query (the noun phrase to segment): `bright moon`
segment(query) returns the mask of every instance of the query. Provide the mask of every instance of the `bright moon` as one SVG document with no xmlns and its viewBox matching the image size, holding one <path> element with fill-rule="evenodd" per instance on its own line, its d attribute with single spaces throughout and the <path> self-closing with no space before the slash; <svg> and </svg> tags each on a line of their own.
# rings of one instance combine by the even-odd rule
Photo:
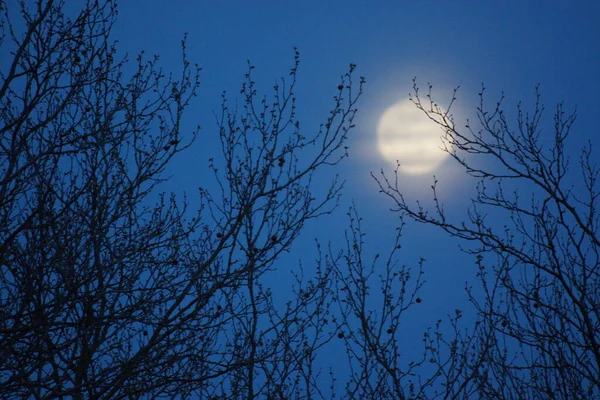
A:
<svg viewBox="0 0 600 400">
<path fill-rule="evenodd" d="M 442 133 L 440 126 L 433 122 L 409 100 L 405 100 L 390 107 L 380 117 L 377 128 L 378 142 L 378 149 L 382 156 L 392 163 L 399 161 L 401 165 L 400 171 L 409 175 L 421 175 L 432 171 L 443 162 L 448 154 L 441 149 L 442 145 L 441 137 Z"/>
</svg>

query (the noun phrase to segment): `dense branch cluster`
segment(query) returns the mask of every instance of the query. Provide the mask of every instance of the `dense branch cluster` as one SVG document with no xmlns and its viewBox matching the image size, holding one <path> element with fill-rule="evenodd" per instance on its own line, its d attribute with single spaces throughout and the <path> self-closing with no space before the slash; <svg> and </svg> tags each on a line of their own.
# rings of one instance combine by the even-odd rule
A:
<svg viewBox="0 0 600 400">
<path fill-rule="evenodd" d="M 336 164 L 347 155 L 344 143 L 353 121 L 363 81 L 356 87 L 352 80 L 354 65 L 342 78 L 328 119 L 314 135 L 303 133 L 295 114 L 294 90 L 299 62 L 298 52 L 289 78 L 274 86 L 272 99 L 259 96 L 250 68 L 242 87 L 243 107 L 231 110 L 225 97 L 218 120 L 222 157 L 208 163 L 218 182 L 217 191 L 200 190 L 198 211 L 159 190 L 167 163 L 177 154 L 190 147 L 198 132 L 182 132 L 182 115 L 197 92 L 199 68 L 187 61 L 186 40 L 182 41 L 182 68 L 178 78 L 161 72 L 157 56 L 148 60 L 142 53 L 133 63 L 119 58 L 109 33 L 118 13 L 113 2 L 91 1 L 71 16 L 65 2 L 48 0 L 10 10 L 3 2 L 3 53 L 13 55 L 9 63 L 2 66 L 0 95 L 2 175 L 0 179 L 1 225 L 0 332 L 0 393 L 20 397 L 46 398 L 217 397 L 227 398 L 282 397 L 295 390 L 315 391 L 311 352 L 327 339 L 318 315 L 327 293 L 327 271 L 317 274 L 313 283 L 298 281 L 298 296 L 284 308 L 276 307 L 269 290 L 259 283 L 281 253 L 287 251 L 307 221 L 332 211 L 340 194 L 341 183 L 336 180 L 322 196 L 312 193 L 311 184 L 314 171 Z M 315 325 L 317 335 L 307 333 Z"/>
</svg>

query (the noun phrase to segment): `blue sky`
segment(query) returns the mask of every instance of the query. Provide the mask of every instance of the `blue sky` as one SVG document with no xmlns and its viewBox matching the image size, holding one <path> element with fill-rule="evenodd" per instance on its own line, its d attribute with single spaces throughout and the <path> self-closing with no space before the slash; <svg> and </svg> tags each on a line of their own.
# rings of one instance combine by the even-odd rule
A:
<svg viewBox="0 0 600 400">
<path fill-rule="evenodd" d="M 488 99 L 491 103 L 504 91 L 506 109 L 512 113 L 518 101 L 523 101 L 525 109 L 533 109 L 535 85 L 539 83 L 543 101 L 547 106 L 544 134 L 551 134 L 553 109 L 562 100 L 568 109 L 578 105 L 578 117 L 571 142 L 574 158 L 579 145 L 592 139 L 598 149 L 597 118 L 600 113 L 598 97 L 600 90 L 600 3 L 594 1 L 263 1 L 121 0 L 120 18 L 114 32 L 121 51 L 134 54 L 143 49 L 149 54 L 160 54 L 163 68 L 176 72 L 181 60 L 179 42 L 187 31 L 189 59 L 203 67 L 199 95 L 188 111 L 186 120 L 190 130 L 199 123 L 203 128 L 194 146 L 173 163 L 169 191 L 194 193 L 196 187 L 210 184 L 210 171 L 206 168 L 208 158 L 218 153 L 218 133 L 213 112 L 219 110 L 221 92 L 226 89 L 234 98 L 246 71 L 248 58 L 257 67 L 255 77 L 260 89 L 267 92 L 279 76 L 285 76 L 293 62 L 293 48 L 297 47 L 301 55 L 298 88 L 299 116 L 304 127 L 316 129 L 325 120 L 340 77 L 351 63 L 357 64 L 357 72 L 366 78 L 365 94 L 360 102 L 356 128 L 350 136 L 350 157 L 335 171 L 348 180 L 340 211 L 325 222 L 308 225 L 290 259 L 304 258 L 305 265 L 313 259 L 314 238 L 340 245 L 347 223 L 345 212 L 354 199 L 364 220 L 368 243 L 373 254 L 383 251 L 391 241 L 397 219 L 387 210 L 390 205 L 379 193 L 368 173 L 382 169 L 391 172 L 391 165 L 377 153 L 375 132 L 378 118 L 387 107 L 408 97 L 414 76 L 424 86 L 430 81 L 443 104 L 454 87 L 460 86 L 456 121 L 473 116 L 482 82 L 488 87 Z M 457 243 L 433 228 L 409 224 L 405 231 L 402 263 L 413 264 L 421 257 L 426 258 L 426 285 L 420 310 L 415 313 L 415 338 L 421 334 L 419 326 L 431 324 L 465 303 L 464 282 L 476 273 L 473 260 L 459 253 Z M 441 194 L 449 211 L 464 214 L 475 183 L 449 160 L 430 174 L 418 177 L 404 177 L 402 182 L 409 198 L 427 198 L 433 173 L 440 177 Z"/>
<path fill-rule="evenodd" d="M 266 92 L 278 77 L 286 74 L 293 61 L 293 46 L 302 53 L 298 90 L 300 112 L 305 126 L 317 126 L 325 117 L 340 76 L 351 62 L 358 65 L 358 73 L 367 78 L 366 90 L 361 102 L 357 127 L 352 138 L 352 157 L 344 167 L 361 175 L 360 184 L 364 184 L 368 172 L 384 165 L 376 150 L 375 129 L 378 118 L 385 108 L 407 97 L 413 76 L 423 85 L 431 81 L 442 103 L 454 87 L 461 85 L 458 104 L 463 118 L 473 115 L 481 82 L 486 84 L 490 102 L 504 90 L 509 111 L 519 101 L 532 105 L 535 84 L 540 84 L 544 101 L 551 112 L 556 102 L 564 101 L 567 106 L 578 106 L 578 139 L 588 139 L 595 115 L 600 112 L 600 106 L 596 100 L 599 84 L 597 74 L 600 64 L 600 25 L 596 23 L 600 14 L 600 5 L 590 1 L 568 2 L 564 1 L 544 2 L 543 6 L 534 1 L 490 2 L 443 1 L 421 2 L 391 1 L 269 1 L 141 1 L 129 0 L 120 3 L 120 20 L 114 32 L 121 50 L 133 54 L 142 49 L 151 54 L 159 54 L 166 70 L 176 70 L 180 60 L 179 42 L 186 31 L 189 35 L 188 46 L 191 60 L 200 64 L 203 69 L 201 90 L 187 117 L 191 126 L 199 123 L 204 127 L 202 139 L 214 137 L 214 118 L 212 112 L 219 109 L 220 95 L 224 89 L 235 95 L 246 70 L 248 58 L 256 67 L 256 79 Z"/>
</svg>

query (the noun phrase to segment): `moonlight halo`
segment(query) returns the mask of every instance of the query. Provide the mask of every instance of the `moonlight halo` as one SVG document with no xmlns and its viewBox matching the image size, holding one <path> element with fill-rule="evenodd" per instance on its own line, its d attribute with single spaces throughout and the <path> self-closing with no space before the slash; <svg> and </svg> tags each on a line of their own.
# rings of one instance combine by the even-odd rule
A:
<svg viewBox="0 0 600 400">
<path fill-rule="evenodd" d="M 384 111 L 380 118 L 377 127 L 378 149 L 383 158 L 395 164 L 398 160 L 401 165 L 400 172 L 410 175 L 422 175 L 433 171 L 444 161 L 448 154 L 441 149 L 442 143 L 441 139 L 442 131 L 438 124 L 432 121 L 409 100 L 405 100 L 391 106 Z"/>
</svg>

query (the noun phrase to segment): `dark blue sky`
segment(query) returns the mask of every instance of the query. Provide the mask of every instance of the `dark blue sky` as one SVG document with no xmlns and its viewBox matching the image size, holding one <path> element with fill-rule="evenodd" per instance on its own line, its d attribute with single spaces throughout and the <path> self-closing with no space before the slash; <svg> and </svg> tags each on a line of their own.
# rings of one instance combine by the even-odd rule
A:
<svg viewBox="0 0 600 400">
<path fill-rule="evenodd" d="M 317 129 L 327 116 L 339 78 L 351 63 L 357 64 L 357 72 L 367 80 L 355 129 L 350 138 L 350 157 L 336 171 L 348 181 L 341 208 L 337 214 L 318 224 L 308 225 L 290 260 L 302 258 L 307 266 L 313 258 L 314 237 L 341 246 L 347 223 L 345 212 L 353 199 L 364 219 L 368 243 L 373 254 L 384 251 L 391 241 L 397 219 L 387 209 L 390 205 L 377 191 L 369 173 L 384 168 L 391 173 L 392 167 L 377 152 L 376 126 L 379 116 L 389 106 L 408 97 L 414 76 L 424 86 L 430 81 L 443 104 L 453 88 L 460 85 L 457 120 L 473 117 L 482 81 L 488 89 L 488 100 L 493 104 L 503 90 L 506 96 L 505 107 L 513 116 L 517 102 L 522 100 L 526 110 L 533 107 L 535 85 L 539 83 L 543 101 L 547 108 L 542 138 L 551 137 L 553 110 L 557 102 L 563 101 L 568 109 L 578 106 L 578 117 L 571 143 L 574 157 L 579 146 L 590 138 L 598 148 L 597 119 L 600 114 L 600 2 L 592 1 L 313 1 L 262 1 L 122 0 L 120 4 L 120 19 L 114 32 L 120 49 L 134 55 L 140 50 L 161 55 L 161 62 L 165 69 L 176 72 L 181 60 L 179 43 L 184 33 L 188 33 L 189 58 L 203 67 L 199 95 L 188 111 L 186 120 L 191 128 L 199 123 L 203 128 L 195 146 L 176 160 L 171 169 L 174 177 L 168 188 L 177 192 L 194 193 L 196 187 L 210 185 L 207 159 L 219 152 L 214 112 L 219 110 L 221 92 L 226 89 L 234 98 L 247 69 L 246 59 L 257 66 L 255 77 L 260 89 L 268 92 L 277 77 L 286 75 L 293 62 L 293 47 L 297 47 L 301 55 L 298 89 L 299 116 L 305 129 Z M 415 322 L 431 324 L 464 304 L 464 281 L 475 274 L 474 261 L 460 253 L 457 244 L 433 228 L 409 224 L 405 231 L 402 263 L 413 264 L 421 257 L 426 258 L 426 285 L 420 310 L 414 313 Z M 448 210 L 464 214 L 475 183 L 449 160 L 432 173 L 417 177 L 404 177 L 407 197 L 426 198 L 433 173 L 440 177 L 441 193 Z M 420 323 L 415 323 L 415 336 L 420 336 Z"/>
</svg>

